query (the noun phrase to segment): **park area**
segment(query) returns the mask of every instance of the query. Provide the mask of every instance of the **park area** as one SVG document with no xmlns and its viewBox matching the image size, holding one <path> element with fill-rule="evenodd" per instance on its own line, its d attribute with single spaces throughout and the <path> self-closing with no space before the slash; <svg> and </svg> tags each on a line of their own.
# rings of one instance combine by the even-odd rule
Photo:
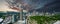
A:
<svg viewBox="0 0 60 24">
<path fill-rule="evenodd" d="M 60 14 L 56 14 L 58 15 L 48 16 L 30 16 L 29 19 L 29 23 L 32 24 L 53 24 L 57 21 L 60 21 Z"/>
</svg>

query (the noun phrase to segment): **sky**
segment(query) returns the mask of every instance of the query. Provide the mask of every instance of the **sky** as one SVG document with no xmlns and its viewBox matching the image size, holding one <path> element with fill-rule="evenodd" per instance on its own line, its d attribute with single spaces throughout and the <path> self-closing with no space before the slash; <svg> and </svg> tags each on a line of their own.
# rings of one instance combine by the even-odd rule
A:
<svg viewBox="0 0 60 24">
<path fill-rule="evenodd" d="M 53 12 L 51 11 L 60 12 L 60 0 L 57 0 L 50 3 L 47 3 L 46 6 L 44 6 L 41 8 L 38 9 L 36 10 L 41 12 L 42 10 L 46 10 L 48 12 Z M 46 8 L 47 6 L 47 9 L 44 9 Z M 43 8 L 43 7 L 44 7 L 44 8 Z"/>
<path fill-rule="evenodd" d="M 26 3 L 31 6 L 28 7 L 31 7 L 33 9 L 38 9 L 44 6 L 45 4 L 50 3 L 56 1 L 54 0 L 24 0 L 21 2 Z"/>
<path fill-rule="evenodd" d="M 0 7 L 6 2 L 4 0 L 0 0 Z"/>
<path fill-rule="evenodd" d="M 14 0 L 14 2 L 12 2 L 14 6 L 15 3 L 17 6 L 17 2 L 18 3 L 22 4 L 22 8 L 30 10 L 39 9 L 42 7 L 44 7 L 46 5 L 55 1 L 58 1 L 56 0 Z M 5 4 L 7 3 L 3 0 L 0 0 L 0 7 L 4 5 Z M 58 10 L 57 8 L 56 10 Z M 10 1 L 11 1 L 12 0 L 10 0 Z M 53 6 L 54 6 L 54 5 L 53 4 Z M 51 7 L 52 7 L 52 6 L 51 5 Z"/>
<path fill-rule="evenodd" d="M 32 8 L 36 8 L 36 9 L 41 7 L 45 5 L 43 4 L 45 4 L 55 1 L 53 0 L 19 0 L 21 1 L 17 0 L 20 2 L 26 3 L 32 6 Z M 5 3 L 5 0 L 0 0 L 0 5 Z M 17 2 L 16 0 L 15 2 Z"/>
<path fill-rule="evenodd" d="M 44 5 L 55 1 L 56 0 L 14 0 L 15 2 L 13 3 L 21 3 L 24 9 L 30 9 L 28 10 L 38 9 L 44 6 Z"/>
<path fill-rule="evenodd" d="M 8 6 L 7 2 L 4 1 L 6 0 L 0 0 L 0 11 L 12 11 L 17 12 L 17 10 L 10 9 Z"/>
</svg>

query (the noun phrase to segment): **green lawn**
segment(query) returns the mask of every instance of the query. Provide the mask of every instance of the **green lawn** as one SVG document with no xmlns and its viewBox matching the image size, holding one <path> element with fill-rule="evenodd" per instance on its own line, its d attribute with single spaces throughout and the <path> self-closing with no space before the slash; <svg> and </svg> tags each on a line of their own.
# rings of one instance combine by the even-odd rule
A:
<svg viewBox="0 0 60 24">
<path fill-rule="evenodd" d="M 56 15 L 52 16 L 48 16 L 50 17 L 46 16 L 31 16 L 30 19 L 32 20 L 36 20 L 38 24 L 45 24 L 49 23 L 50 24 L 50 23 L 55 21 L 60 20 L 60 15 Z"/>
</svg>

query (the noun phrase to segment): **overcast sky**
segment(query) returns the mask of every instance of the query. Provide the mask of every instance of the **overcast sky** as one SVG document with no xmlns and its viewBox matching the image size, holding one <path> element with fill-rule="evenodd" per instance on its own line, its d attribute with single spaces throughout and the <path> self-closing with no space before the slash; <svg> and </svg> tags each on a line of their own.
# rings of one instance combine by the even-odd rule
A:
<svg viewBox="0 0 60 24">
<path fill-rule="evenodd" d="M 42 7 L 46 4 L 54 2 L 56 0 L 25 0 L 21 1 L 22 0 L 18 0 L 13 3 L 20 1 L 19 2 L 21 2 L 27 3 L 27 5 L 26 7 L 28 8 L 28 5 L 31 5 L 29 7 L 33 8 L 34 9 L 38 9 Z M 3 5 L 7 5 L 7 1 L 6 3 L 5 0 L 0 0 L 0 8 L 5 8 L 3 7 L 7 8 Z"/>
<path fill-rule="evenodd" d="M 10 9 L 8 6 L 7 2 L 4 1 L 6 0 L 0 0 L 0 11 L 15 11 L 16 13 L 17 10 Z"/>
<path fill-rule="evenodd" d="M 0 8 L 2 8 L 6 3 L 4 0 L 0 0 Z"/>
<path fill-rule="evenodd" d="M 5 1 L 4 0 L 0 0 L 0 5 L 5 3 Z"/>
</svg>

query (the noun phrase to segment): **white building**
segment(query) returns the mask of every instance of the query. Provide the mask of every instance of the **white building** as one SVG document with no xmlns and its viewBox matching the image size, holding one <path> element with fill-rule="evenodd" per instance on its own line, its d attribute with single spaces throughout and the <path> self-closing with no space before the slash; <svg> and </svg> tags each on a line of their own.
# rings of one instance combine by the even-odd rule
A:
<svg viewBox="0 0 60 24">
<path fill-rule="evenodd" d="M 60 24 L 60 21 L 55 21 L 57 22 L 53 23 L 54 24 Z"/>
</svg>

